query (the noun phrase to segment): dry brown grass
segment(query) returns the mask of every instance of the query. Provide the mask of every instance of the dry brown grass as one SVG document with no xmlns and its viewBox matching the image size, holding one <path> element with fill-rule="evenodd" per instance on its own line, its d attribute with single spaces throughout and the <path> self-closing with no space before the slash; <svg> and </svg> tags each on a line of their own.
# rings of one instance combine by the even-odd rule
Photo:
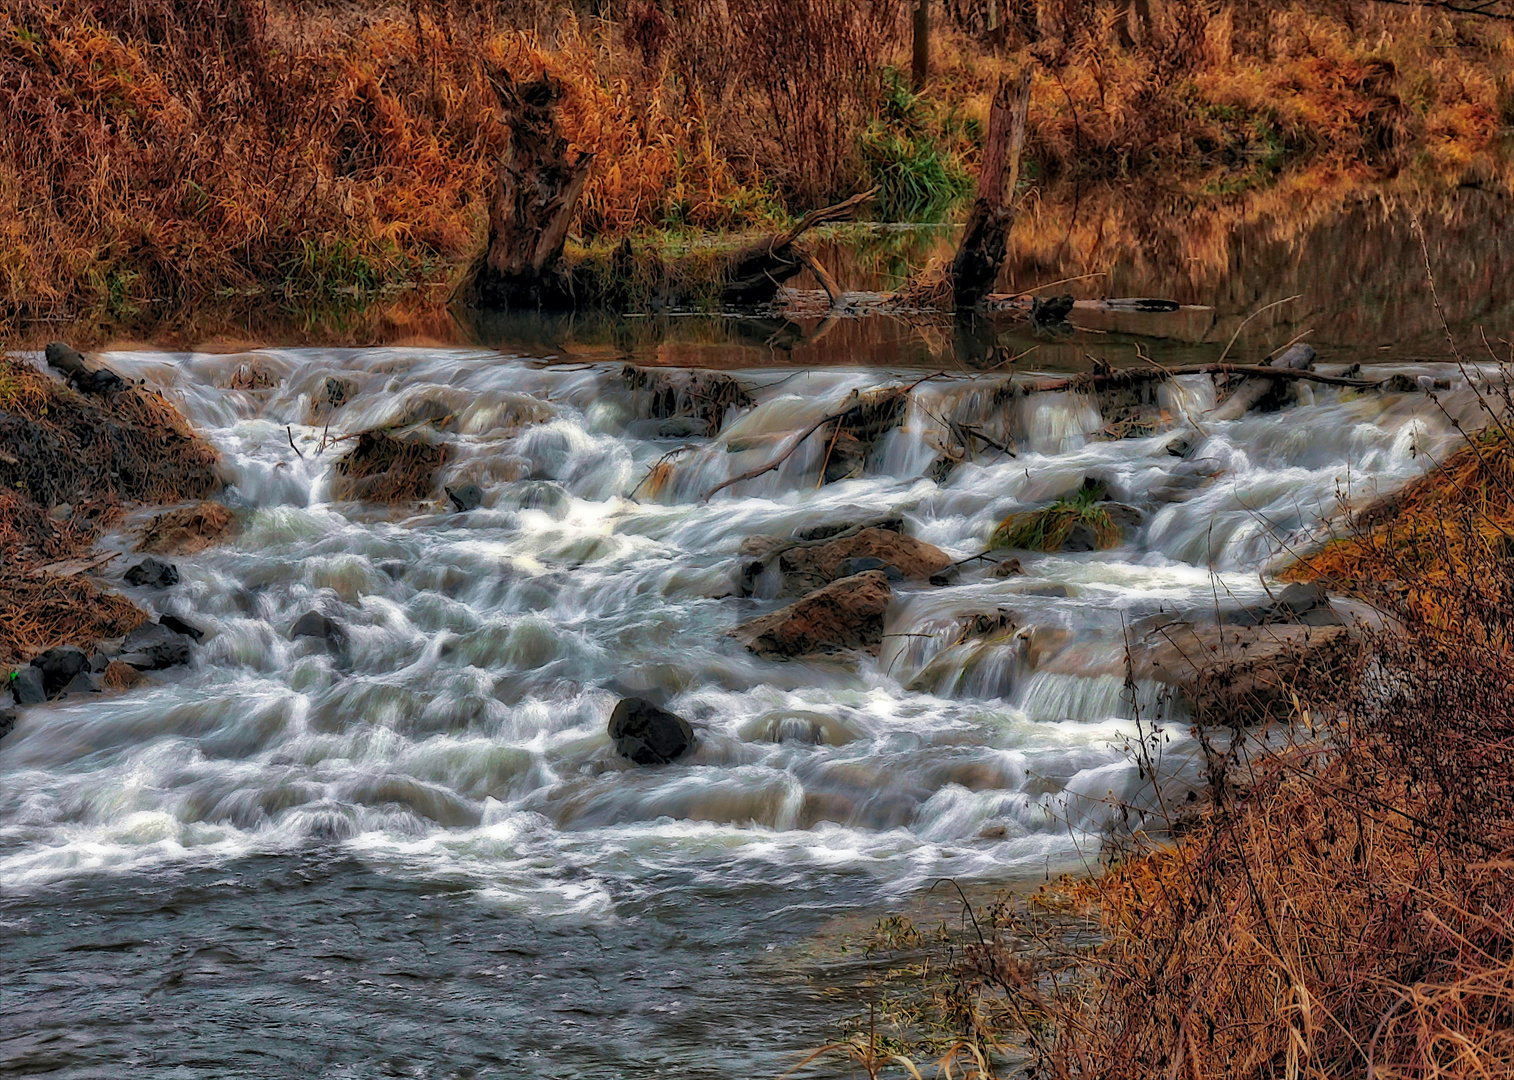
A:
<svg viewBox="0 0 1514 1080">
<path fill-rule="evenodd" d="M 398 436 L 382 430 L 362 432 L 352 447 L 335 463 L 334 470 L 338 478 L 334 483 L 333 492 L 338 498 L 393 503 L 422 501 L 435 493 L 435 473 L 447 462 L 448 454 L 446 446 L 429 442 L 416 435 Z"/>
<path fill-rule="evenodd" d="M 124 635 L 144 623 L 148 616 L 125 598 L 102 591 L 82 575 L 66 576 L 23 570 L 8 565 L 0 568 L 0 665 L 26 658 L 56 645 L 71 644 L 88 648 L 101 640 Z"/>
<path fill-rule="evenodd" d="M 142 0 L 19 0 L 0 9 L 0 314 L 93 305 L 122 317 L 158 302 L 185 304 L 250 292 L 326 296 L 418 281 L 448 281 L 481 246 L 493 169 L 505 142 L 487 72 L 548 70 L 569 87 L 562 127 L 572 144 L 596 155 L 574 230 L 589 242 L 638 230 L 749 229 L 870 185 L 883 169 L 924 181 L 936 156 L 973 170 L 993 85 L 1010 65 L 1037 63 L 1029 150 L 1038 184 L 1150 178 L 1222 201 L 1287 201 L 1407 176 L 1409 185 L 1455 185 L 1470 176 L 1509 187 L 1494 159 L 1498 129 L 1514 116 L 1508 25 L 1373 3 L 1214 4 L 1169 0 L 1139 45 L 1124 43 L 1113 3 L 1037 0 L 997 52 L 941 16 L 932 80 L 905 122 L 890 115 L 898 101 L 886 71 L 907 49 L 898 4 L 701 0 L 670 10 L 648 0 L 627 5 L 616 21 L 580 20 L 547 0 L 525 10 L 463 0 L 349 6 L 298 0 L 247 0 L 227 10 L 205 0 L 165 7 Z M 907 125 L 899 161 L 870 157 L 863 134 Z"/>
<path fill-rule="evenodd" d="M 77 393 L 26 364 L 0 356 L 0 662 L 15 661 L 58 644 L 86 645 L 130 631 L 147 616 L 123 598 L 101 591 L 81 574 L 59 575 L 41 568 L 43 562 L 80 555 L 133 503 L 176 502 L 206 495 L 219 487 L 214 449 L 195 435 L 179 413 L 161 395 L 136 385 L 102 397 Z"/>
</svg>

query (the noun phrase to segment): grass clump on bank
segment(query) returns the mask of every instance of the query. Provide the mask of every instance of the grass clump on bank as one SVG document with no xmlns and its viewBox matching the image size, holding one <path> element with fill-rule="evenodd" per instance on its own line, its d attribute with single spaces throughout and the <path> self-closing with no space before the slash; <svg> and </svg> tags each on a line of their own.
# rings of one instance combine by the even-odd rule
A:
<svg viewBox="0 0 1514 1080">
<path fill-rule="evenodd" d="M 79 574 L 57 574 L 41 569 L 43 563 L 82 555 L 133 504 L 177 502 L 202 498 L 219 488 L 215 450 L 195 435 L 171 404 L 156 393 L 134 384 L 104 395 L 81 394 L 20 361 L 0 357 L 0 663 L 15 661 L 57 644 L 86 645 L 133 630 L 146 616 L 125 599 L 102 592 Z"/>
</svg>

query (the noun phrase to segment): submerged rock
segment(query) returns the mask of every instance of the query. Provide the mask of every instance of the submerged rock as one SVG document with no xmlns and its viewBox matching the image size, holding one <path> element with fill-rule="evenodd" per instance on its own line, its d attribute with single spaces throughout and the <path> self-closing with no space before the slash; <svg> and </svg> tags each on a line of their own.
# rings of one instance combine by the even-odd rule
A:
<svg viewBox="0 0 1514 1080">
<path fill-rule="evenodd" d="M 780 595 L 802 595 L 831 582 L 869 570 L 882 569 L 891 580 L 928 580 L 954 565 L 951 556 L 932 545 L 887 528 L 872 525 L 853 532 L 838 529 L 839 535 L 822 535 L 814 539 L 753 537 L 742 543 L 742 554 L 757 557 L 757 561 L 743 566 L 743 590 L 750 594 L 757 578 L 775 564 L 781 577 Z"/>
<path fill-rule="evenodd" d="M 685 719 L 642 698 L 626 697 L 619 702 L 612 714 L 607 729 L 618 753 L 640 765 L 668 764 L 682 756 L 693 746 L 695 739 L 693 729 Z"/>
<path fill-rule="evenodd" d="M 466 512 L 477 508 L 481 505 L 483 498 L 482 490 L 477 484 L 468 483 L 455 487 L 444 487 L 444 492 L 457 512 Z"/>
<path fill-rule="evenodd" d="M 76 676 L 88 670 L 90 661 L 82 650 L 69 646 L 60 646 L 48 650 L 31 660 L 30 665 L 40 675 L 44 695 L 50 698 L 65 690 Z"/>
<path fill-rule="evenodd" d="M 869 570 L 855 576 L 841 579 L 812 592 L 781 610 L 741 625 L 730 632 L 753 652 L 769 658 L 783 659 L 853 650 L 877 651 L 882 642 L 885 612 L 893 597 L 886 574 L 878 570 Z"/>
<path fill-rule="evenodd" d="M 339 649 L 345 646 L 347 638 L 345 631 L 340 624 L 318 612 L 312 611 L 301 616 L 293 625 L 289 635 L 292 640 L 304 637 L 312 637 L 320 639 L 333 649 Z"/>
<path fill-rule="evenodd" d="M 164 588 L 176 585 L 180 579 L 178 569 L 172 564 L 149 557 L 126 571 L 124 579 L 128 585 L 141 587 Z"/>
</svg>

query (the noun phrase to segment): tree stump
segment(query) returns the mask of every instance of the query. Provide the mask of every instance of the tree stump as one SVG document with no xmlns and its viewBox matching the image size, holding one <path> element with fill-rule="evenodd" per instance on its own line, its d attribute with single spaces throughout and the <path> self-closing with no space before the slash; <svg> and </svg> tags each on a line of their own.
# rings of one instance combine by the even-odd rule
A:
<svg viewBox="0 0 1514 1080">
<path fill-rule="evenodd" d="M 511 133 L 509 147 L 499 165 L 495 189 L 491 200 L 488 248 L 471 272 L 466 288 L 470 304 L 488 308 L 570 308 L 577 306 L 573 277 L 563 265 L 562 254 L 569 226 L 594 156 L 580 151 L 570 162 L 567 141 L 559 131 L 555 113 L 563 92 L 561 83 L 545 74 L 531 82 L 517 83 L 507 72 L 498 72 L 490 78 Z"/>
<path fill-rule="evenodd" d="M 1015 218 L 1014 190 L 1018 180 L 1020 158 L 1025 138 L 1032 72 L 1027 66 L 1015 86 L 1002 79 L 992 105 L 977 193 L 961 244 L 953 261 L 952 274 L 956 310 L 969 311 L 980 306 L 992 292 L 1007 251 L 1007 240 Z"/>
</svg>

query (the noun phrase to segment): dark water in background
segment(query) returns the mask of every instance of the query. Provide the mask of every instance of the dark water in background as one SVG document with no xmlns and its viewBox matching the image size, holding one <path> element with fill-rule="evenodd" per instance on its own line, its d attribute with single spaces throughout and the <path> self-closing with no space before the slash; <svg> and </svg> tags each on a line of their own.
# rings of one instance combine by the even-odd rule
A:
<svg viewBox="0 0 1514 1080">
<path fill-rule="evenodd" d="M 899 320 L 631 318 L 453 320 L 432 311 L 324 313 L 301 327 L 255 312 L 121 334 L 221 342 L 215 349 L 122 350 L 110 359 L 171 396 L 226 455 L 245 532 L 229 545 L 179 561 L 185 584 L 172 596 L 128 593 L 210 630 L 196 668 L 126 696 L 29 710 L 0 753 L 0 1075 L 175 1077 L 776 1076 L 859 1005 L 821 992 L 855 972 L 831 945 L 878 914 L 914 906 L 941 875 L 991 888 L 1082 865 L 1111 817 L 1105 795 L 1135 800 L 1144 788 L 1124 749 L 1134 727 L 1119 673 L 1125 619 L 1262 593 L 1258 571 L 1332 512 L 1339 489 L 1364 499 L 1417 476 L 1455 437 L 1422 395 L 1312 392 L 1298 409 L 1215 426 L 1198 451 L 1221 478 L 1194 488 L 1164 447 L 1172 432 L 1106 442 L 1086 402 L 1048 394 L 1008 415 L 989 406 L 1004 371 L 924 386 L 864 478 L 819 487 L 819 451 L 703 506 L 699 492 L 751 466 L 846 395 L 936 366 L 967 375 L 997 348 L 1030 353 L 1016 371 L 1083 369 L 1089 352 L 1118 362 L 1215 360 L 1248 312 L 1289 294 L 1302 298 L 1248 324 L 1231 356 L 1251 360 L 1306 329 L 1328 366 L 1371 361 L 1452 378 L 1411 219 L 1384 201 L 1363 200 L 1315 221 L 1251 220 L 1207 238 L 1163 228 L 1163 214 L 1106 230 L 1094 257 L 1086 234 L 1040 244 L 1008 272 L 1017 289 L 1102 267 L 1107 278 L 1067 286 L 1076 295 L 1160 295 L 1197 306 L 1171 316 L 1074 316 L 1081 329 L 1050 338 L 1006 322 L 964 342 L 950 324 Z M 883 657 L 853 667 L 753 661 L 720 633 L 776 602 L 717 600 L 744 536 L 897 511 L 916 535 L 967 557 L 1006 514 L 1054 498 L 1089 474 L 1109 478 L 1148 520 L 1114 552 L 1027 557 L 1025 577 L 1003 581 L 972 571 L 953 589 L 900 588 Z M 321 434 L 310 405 L 330 375 L 358 384 L 332 433 L 445 412 L 450 477 L 478 478 L 488 495 L 474 515 L 374 511 L 330 501 L 329 457 L 295 455 L 284 427 L 309 451 Z M 1469 189 L 1420 217 L 1446 316 L 1464 347 L 1514 331 L 1514 254 L 1503 197 Z M 660 498 L 624 499 L 651 464 L 677 445 L 641 424 L 618 376 L 623 360 L 738 368 L 760 406 L 682 459 Z M 629 674 L 701 725 L 700 757 L 669 771 L 627 771 L 608 749 L 603 720 Z M 916 230 L 825 256 L 847 287 L 883 289 L 949 246 L 948 234 Z M 1020 455 L 971 461 L 940 483 L 928 478 L 941 416 L 986 425 Z M 294 616 L 315 606 L 353 628 L 346 666 L 283 634 Z M 1033 632 L 1027 640 L 964 649 L 951 643 L 962 615 L 1006 607 Z M 240 364 L 266 364 L 280 387 L 262 395 L 224 389 Z M 312 339 L 368 348 L 229 348 L 238 335 L 258 342 Z M 1174 414 L 1203 407 L 1212 387 L 1175 387 Z M 1194 779 L 1176 726 L 1171 783 Z M 794 724 L 826 737 L 784 739 Z"/>
</svg>

